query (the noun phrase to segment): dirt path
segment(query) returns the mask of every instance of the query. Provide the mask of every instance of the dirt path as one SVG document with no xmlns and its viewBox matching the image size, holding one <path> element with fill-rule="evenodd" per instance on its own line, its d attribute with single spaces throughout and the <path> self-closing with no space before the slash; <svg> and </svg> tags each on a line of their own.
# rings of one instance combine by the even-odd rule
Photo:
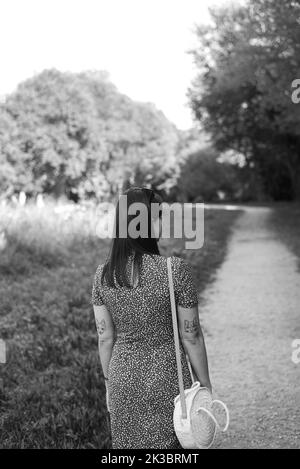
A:
<svg viewBox="0 0 300 469">
<path fill-rule="evenodd" d="M 200 319 L 205 328 L 212 382 L 218 396 L 227 403 L 231 414 L 231 425 L 227 433 L 218 438 L 216 447 L 229 448 L 300 448 L 300 364 L 296 365 L 291 360 L 293 339 L 300 338 L 300 276 L 296 270 L 296 260 L 286 247 L 278 240 L 268 226 L 268 218 L 271 212 L 270 208 L 247 208 L 237 220 L 226 259 L 217 273 L 216 280 L 204 291 L 203 300 L 200 306 Z"/>
</svg>

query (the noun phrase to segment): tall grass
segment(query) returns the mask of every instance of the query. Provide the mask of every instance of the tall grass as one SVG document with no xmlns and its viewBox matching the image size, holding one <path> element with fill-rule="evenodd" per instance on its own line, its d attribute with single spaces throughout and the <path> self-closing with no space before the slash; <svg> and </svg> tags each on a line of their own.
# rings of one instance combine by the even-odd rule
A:
<svg viewBox="0 0 300 469">
<path fill-rule="evenodd" d="M 2 386 L 0 390 L 0 447 L 60 447 L 104 447 L 108 444 L 107 417 L 104 404 L 104 388 L 101 377 L 95 330 L 90 300 L 92 278 L 97 265 L 103 259 L 107 249 L 107 243 L 96 238 L 95 231 L 97 220 L 95 208 L 86 209 L 82 207 L 58 211 L 54 204 L 40 209 L 32 205 L 27 207 L 6 207 L 1 209 L 0 232 L 4 233 L 0 255 L 0 337 L 6 341 L 8 352 L 8 362 L 0 368 Z"/>
<path fill-rule="evenodd" d="M 88 208 L 74 205 L 64 206 L 58 206 L 54 204 L 48 204 L 44 208 L 39 208 L 34 205 L 0 208 L 0 233 L 2 233 L 2 243 L 6 244 L 5 249 L 1 249 L 1 239 L 0 243 L 0 272 L 6 274 L 27 273 L 33 268 L 42 266 L 51 267 L 64 264 L 68 259 L 73 250 L 94 239 L 96 235 L 96 224 L 99 217 L 99 212 L 96 207 Z"/>
</svg>

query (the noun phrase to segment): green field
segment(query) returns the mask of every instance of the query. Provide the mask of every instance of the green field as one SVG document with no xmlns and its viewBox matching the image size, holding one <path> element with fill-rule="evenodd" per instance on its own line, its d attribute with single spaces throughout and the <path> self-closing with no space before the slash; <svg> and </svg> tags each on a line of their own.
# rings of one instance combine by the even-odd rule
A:
<svg viewBox="0 0 300 469">
<path fill-rule="evenodd" d="M 0 448 L 110 448 L 108 420 L 105 404 L 105 393 L 97 347 L 97 338 L 90 299 L 92 281 L 97 265 L 105 259 L 109 243 L 95 236 L 96 211 L 92 208 L 77 208 L 71 213 L 55 213 L 55 206 L 47 206 L 42 209 L 30 206 L 21 208 L 2 207 L 0 213 L 0 338 L 6 341 L 7 349 L 7 364 L 0 364 Z M 205 221 L 205 242 L 202 250 L 184 252 L 182 241 L 163 242 L 162 253 L 181 255 L 191 262 L 200 293 L 208 282 L 212 280 L 214 272 L 225 256 L 227 239 L 238 212 L 215 210 L 206 212 Z"/>
</svg>

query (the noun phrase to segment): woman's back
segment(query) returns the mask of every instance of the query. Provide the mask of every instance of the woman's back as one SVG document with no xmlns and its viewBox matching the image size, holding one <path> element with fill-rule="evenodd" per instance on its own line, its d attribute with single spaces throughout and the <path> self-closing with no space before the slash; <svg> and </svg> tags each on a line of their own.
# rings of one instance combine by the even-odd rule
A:
<svg viewBox="0 0 300 469">
<path fill-rule="evenodd" d="M 114 288 L 100 282 L 104 265 L 99 266 L 96 273 L 93 294 L 93 304 L 105 304 L 112 316 L 118 340 L 129 342 L 147 341 L 162 342 L 173 337 L 172 319 L 169 294 L 166 257 L 158 255 L 143 254 L 138 285 L 133 288 L 120 287 Z M 180 258 L 174 256 L 171 258 L 176 302 L 185 307 L 191 307 L 197 303 L 197 293 L 192 278 L 189 265 Z M 130 276 L 132 258 L 131 256 L 127 270 Z"/>
<path fill-rule="evenodd" d="M 143 254 L 138 285 L 133 288 L 121 287 L 113 288 L 101 282 L 103 264 L 98 267 L 95 277 L 92 296 L 94 306 L 105 304 L 111 315 L 115 327 L 116 339 L 109 366 L 108 377 L 113 448 L 180 448 L 172 423 L 172 413 L 174 397 L 178 394 L 178 384 L 171 310 L 169 294 L 166 257 L 158 255 Z M 197 293 L 188 264 L 179 257 L 171 257 L 176 303 L 184 307 L 189 308 L 197 304 Z M 180 348 L 185 387 L 191 386 L 191 380 L 182 344 Z M 130 276 L 132 259 L 130 257 L 127 269 Z"/>
</svg>

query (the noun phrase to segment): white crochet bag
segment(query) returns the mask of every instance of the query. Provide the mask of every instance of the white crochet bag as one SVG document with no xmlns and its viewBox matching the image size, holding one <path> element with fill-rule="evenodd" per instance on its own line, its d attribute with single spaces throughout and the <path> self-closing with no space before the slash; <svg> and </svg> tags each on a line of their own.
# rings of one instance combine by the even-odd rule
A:
<svg viewBox="0 0 300 469">
<path fill-rule="evenodd" d="M 167 261 L 169 286 L 171 305 L 176 357 L 178 376 L 178 380 L 180 393 L 174 398 L 174 407 L 173 420 L 175 433 L 182 447 L 186 449 L 207 449 L 212 446 L 218 429 L 224 432 L 228 429 L 229 423 L 229 412 L 227 407 L 221 400 L 214 400 L 209 390 L 201 385 L 199 381 L 195 381 L 189 359 L 186 354 L 187 361 L 193 384 L 190 389 L 184 389 L 180 352 L 178 327 L 171 263 L 170 256 Z M 222 429 L 214 414 L 214 409 L 217 404 L 224 409 L 226 416 L 226 424 Z"/>
</svg>

